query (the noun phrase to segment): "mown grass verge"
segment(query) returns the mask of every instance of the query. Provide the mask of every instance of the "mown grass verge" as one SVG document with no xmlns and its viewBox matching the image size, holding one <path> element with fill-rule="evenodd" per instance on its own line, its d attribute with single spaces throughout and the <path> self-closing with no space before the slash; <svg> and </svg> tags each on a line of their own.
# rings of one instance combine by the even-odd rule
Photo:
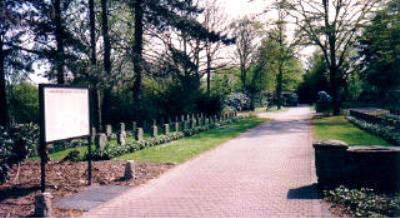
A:
<svg viewBox="0 0 400 218">
<path fill-rule="evenodd" d="M 318 117 L 313 119 L 314 135 L 316 140 L 321 140 L 332 139 L 341 140 L 351 145 L 374 145 L 393 146 L 391 144 L 380 137 L 376 136 L 361 129 L 352 124 L 343 116 L 333 116 L 331 117 Z"/>
<path fill-rule="evenodd" d="M 232 124 L 227 125 L 220 128 L 214 129 L 194 135 L 194 136 L 185 138 L 158 146 L 146 148 L 142 150 L 115 158 L 118 160 L 137 160 L 158 163 L 173 163 L 178 164 L 184 162 L 229 140 L 239 135 L 239 134 L 257 126 L 264 122 L 266 120 L 255 117 L 250 117 L 248 118 L 241 119 Z"/>
</svg>

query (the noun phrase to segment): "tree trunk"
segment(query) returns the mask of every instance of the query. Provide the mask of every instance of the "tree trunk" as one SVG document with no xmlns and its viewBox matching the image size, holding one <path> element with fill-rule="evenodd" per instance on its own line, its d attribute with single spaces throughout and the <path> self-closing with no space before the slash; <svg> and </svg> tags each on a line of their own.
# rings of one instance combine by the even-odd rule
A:
<svg viewBox="0 0 400 218">
<path fill-rule="evenodd" d="M 89 0 L 89 12 L 90 34 L 90 44 L 91 50 L 90 59 L 93 66 L 95 68 L 97 64 L 96 55 L 96 30 L 95 9 L 95 4 L 94 0 Z M 97 130 L 100 131 L 102 130 L 101 125 L 102 127 L 101 106 L 101 102 L 99 98 L 99 91 L 97 87 L 98 83 L 97 79 L 98 78 L 93 75 L 93 79 L 92 84 L 94 89 L 94 97 L 93 101 L 94 105 L 94 109 L 93 113 L 94 117 L 94 124 Z"/>
<path fill-rule="evenodd" d="M 242 63 L 240 67 L 241 75 L 242 84 L 242 88 L 243 92 L 246 92 L 246 77 L 247 79 L 246 70 L 246 66 Z"/>
<path fill-rule="evenodd" d="M 278 100 L 277 105 L 278 110 L 280 110 L 282 107 L 282 91 L 283 75 L 283 64 L 281 63 L 280 62 L 279 66 L 277 78 L 277 86 L 276 88 L 277 102 Z"/>
<path fill-rule="evenodd" d="M 212 63 L 211 64 L 212 59 L 211 61 L 211 57 L 208 53 L 207 55 L 207 67 L 206 71 L 207 77 L 207 93 L 210 97 L 211 93 L 211 65 Z"/>
<path fill-rule="evenodd" d="M 104 61 L 103 59 L 104 71 L 106 72 L 107 76 L 110 76 L 112 67 L 111 64 L 111 47 L 109 34 L 108 13 L 108 1 L 106 0 L 101 0 L 102 22 L 102 32 L 104 48 L 104 56 L 103 54 Z M 105 88 L 103 96 L 103 100 L 102 121 L 106 122 L 110 122 L 110 111 L 109 111 L 111 100 L 111 92 L 109 87 Z"/>
<path fill-rule="evenodd" d="M 5 63 L 5 54 L 3 46 L 3 38 L 4 37 L 0 36 L 0 106 L 1 104 L 0 111 L 0 126 L 8 126 L 9 122 L 8 111 L 8 106 L 7 101 L 6 92 Z"/>
<path fill-rule="evenodd" d="M 65 84 L 65 78 L 64 67 L 65 63 L 64 56 L 64 36 L 62 24 L 62 20 L 61 13 L 62 13 L 61 6 L 61 0 L 55 0 L 54 3 L 54 10 L 55 18 L 54 16 L 55 34 L 57 50 L 56 61 L 57 79 L 57 83 L 60 84 Z"/>
<path fill-rule="evenodd" d="M 134 55 L 133 59 L 134 65 L 134 73 L 135 81 L 134 79 L 133 89 L 134 101 L 139 105 L 138 103 L 140 99 L 141 95 L 142 83 L 142 70 L 143 66 L 142 65 L 143 59 L 142 55 L 143 49 L 143 0 L 136 0 L 134 3 L 135 24 L 134 43 Z"/>
<path fill-rule="evenodd" d="M 337 68 L 333 67 L 331 67 L 330 70 L 330 79 L 331 91 L 332 99 L 333 115 L 336 116 L 340 114 L 340 103 L 338 93 L 337 73 Z"/>
</svg>

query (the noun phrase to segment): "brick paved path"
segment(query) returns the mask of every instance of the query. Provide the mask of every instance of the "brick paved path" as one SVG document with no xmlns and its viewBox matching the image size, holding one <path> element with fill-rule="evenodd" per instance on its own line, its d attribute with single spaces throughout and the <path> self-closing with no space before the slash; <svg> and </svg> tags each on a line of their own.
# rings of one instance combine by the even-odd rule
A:
<svg viewBox="0 0 400 218">
<path fill-rule="evenodd" d="M 271 117 L 275 120 L 262 125 L 221 146 L 171 170 L 159 178 L 145 185 L 131 190 L 119 197 L 88 212 L 83 216 L 90 217 L 229 217 L 259 217 L 274 216 L 291 217 L 295 216 L 304 217 L 317 217 L 326 216 L 312 184 L 316 181 L 314 174 L 313 157 L 309 119 L 312 114 L 310 108 L 302 107 L 288 110 L 289 112 L 261 115 Z"/>
</svg>

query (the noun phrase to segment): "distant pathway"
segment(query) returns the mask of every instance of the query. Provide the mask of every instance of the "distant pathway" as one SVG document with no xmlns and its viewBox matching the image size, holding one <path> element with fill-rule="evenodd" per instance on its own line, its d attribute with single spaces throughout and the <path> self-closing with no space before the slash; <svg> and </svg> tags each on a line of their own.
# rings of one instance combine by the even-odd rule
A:
<svg viewBox="0 0 400 218">
<path fill-rule="evenodd" d="M 209 152 L 171 170 L 159 178 L 143 186 L 132 189 L 119 197 L 84 214 L 85 217 L 261 217 L 274 216 L 291 217 L 295 216 L 304 217 L 319 217 L 327 215 L 322 208 L 313 184 L 316 180 L 313 163 L 313 152 L 311 144 L 311 131 L 309 123 L 312 113 L 308 107 L 299 107 L 280 113 L 265 113 L 259 115 L 275 119 L 249 131 Z"/>
</svg>

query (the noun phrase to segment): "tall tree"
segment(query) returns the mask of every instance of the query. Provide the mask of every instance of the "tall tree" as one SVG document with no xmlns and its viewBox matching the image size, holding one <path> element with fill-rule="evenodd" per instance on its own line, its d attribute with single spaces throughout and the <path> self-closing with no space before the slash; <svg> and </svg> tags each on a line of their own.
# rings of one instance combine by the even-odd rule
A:
<svg viewBox="0 0 400 218">
<path fill-rule="evenodd" d="M 225 66 L 226 64 L 224 59 L 219 53 L 224 43 L 220 41 L 212 43 L 206 40 L 204 47 L 206 58 L 206 89 L 209 96 L 211 92 L 211 75 L 213 71 L 217 71 L 220 68 Z M 225 32 L 227 28 L 226 17 L 222 11 L 221 7 L 217 2 L 217 0 L 213 0 L 211 1 L 205 1 L 204 8 L 205 8 L 202 14 L 203 18 L 202 24 L 210 31 Z"/>
<path fill-rule="evenodd" d="M 7 100 L 6 86 L 7 76 L 11 76 L 12 73 L 18 73 L 30 70 L 31 65 L 30 56 L 26 52 L 26 50 L 20 45 L 27 42 L 26 29 L 26 24 L 25 20 L 26 12 L 19 10 L 26 5 L 26 1 L 1 0 L 0 3 L 0 106 L 0 126 L 5 126 L 9 125 L 9 116 Z"/>
<path fill-rule="evenodd" d="M 111 53 L 111 45 L 109 32 L 109 28 L 108 13 L 109 13 L 108 6 L 109 3 L 108 0 L 101 0 L 101 4 L 102 30 L 103 44 L 104 48 L 103 59 L 103 65 L 106 75 L 110 76 L 112 72 Z M 110 113 L 109 109 L 110 107 L 111 95 L 111 91 L 109 87 L 108 86 L 104 89 L 103 96 L 103 102 L 102 113 L 103 117 L 102 120 L 106 121 L 104 122 L 108 122 L 110 121 L 109 117 Z"/>
<path fill-rule="evenodd" d="M 247 90 L 247 74 L 254 60 L 253 57 L 257 50 L 257 40 L 259 36 L 260 23 L 254 21 L 249 17 L 245 17 L 236 21 L 231 24 L 231 28 L 233 29 L 233 34 L 236 39 L 236 46 L 235 50 L 236 56 L 239 62 L 238 64 L 240 68 L 241 75 L 240 76 L 242 83 L 242 89 L 245 93 Z"/>
<path fill-rule="evenodd" d="M 378 8 L 379 4 L 386 2 L 382 0 L 323 0 L 319 1 L 309 0 L 283 0 L 282 2 L 294 18 L 299 29 L 303 34 L 304 38 L 308 39 L 309 44 L 319 47 L 322 52 L 329 70 L 330 88 L 333 101 L 333 111 L 334 115 L 340 114 L 341 100 L 339 94 L 340 82 L 343 76 L 343 66 L 346 60 L 349 49 L 354 47 L 360 32 L 360 26 L 364 24 L 368 21 L 368 15 Z"/>
<path fill-rule="evenodd" d="M 142 90 L 142 76 L 144 67 L 146 64 L 143 57 L 144 45 L 144 37 L 145 28 L 149 31 L 155 31 L 162 32 L 173 29 L 179 32 L 184 37 L 182 38 L 185 42 L 189 37 L 200 41 L 209 40 L 211 43 L 219 41 L 229 41 L 226 37 L 216 32 L 208 30 L 195 19 L 194 16 L 203 12 L 193 0 L 182 1 L 176 0 L 135 0 L 130 3 L 131 7 L 134 11 L 135 17 L 134 50 L 134 83 L 133 85 L 134 99 L 137 103 L 140 99 Z M 190 59 L 186 56 L 185 52 L 181 52 L 171 47 L 175 57 L 180 56 L 183 58 L 185 69 L 190 65 Z"/>
<path fill-rule="evenodd" d="M 81 54 L 85 53 L 86 46 L 83 43 L 72 30 L 74 24 L 78 22 L 76 19 L 80 19 L 80 16 L 73 16 L 81 11 L 80 2 L 76 1 L 53 0 L 51 1 L 29 1 L 31 4 L 31 16 L 29 20 L 31 29 L 34 36 L 34 48 L 31 50 L 38 56 L 37 61 L 44 65 L 48 64 L 50 68 L 46 73 L 49 79 L 57 78 L 57 83 L 63 84 L 74 75 L 79 74 L 77 66 L 77 63 L 81 63 Z"/>
</svg>

